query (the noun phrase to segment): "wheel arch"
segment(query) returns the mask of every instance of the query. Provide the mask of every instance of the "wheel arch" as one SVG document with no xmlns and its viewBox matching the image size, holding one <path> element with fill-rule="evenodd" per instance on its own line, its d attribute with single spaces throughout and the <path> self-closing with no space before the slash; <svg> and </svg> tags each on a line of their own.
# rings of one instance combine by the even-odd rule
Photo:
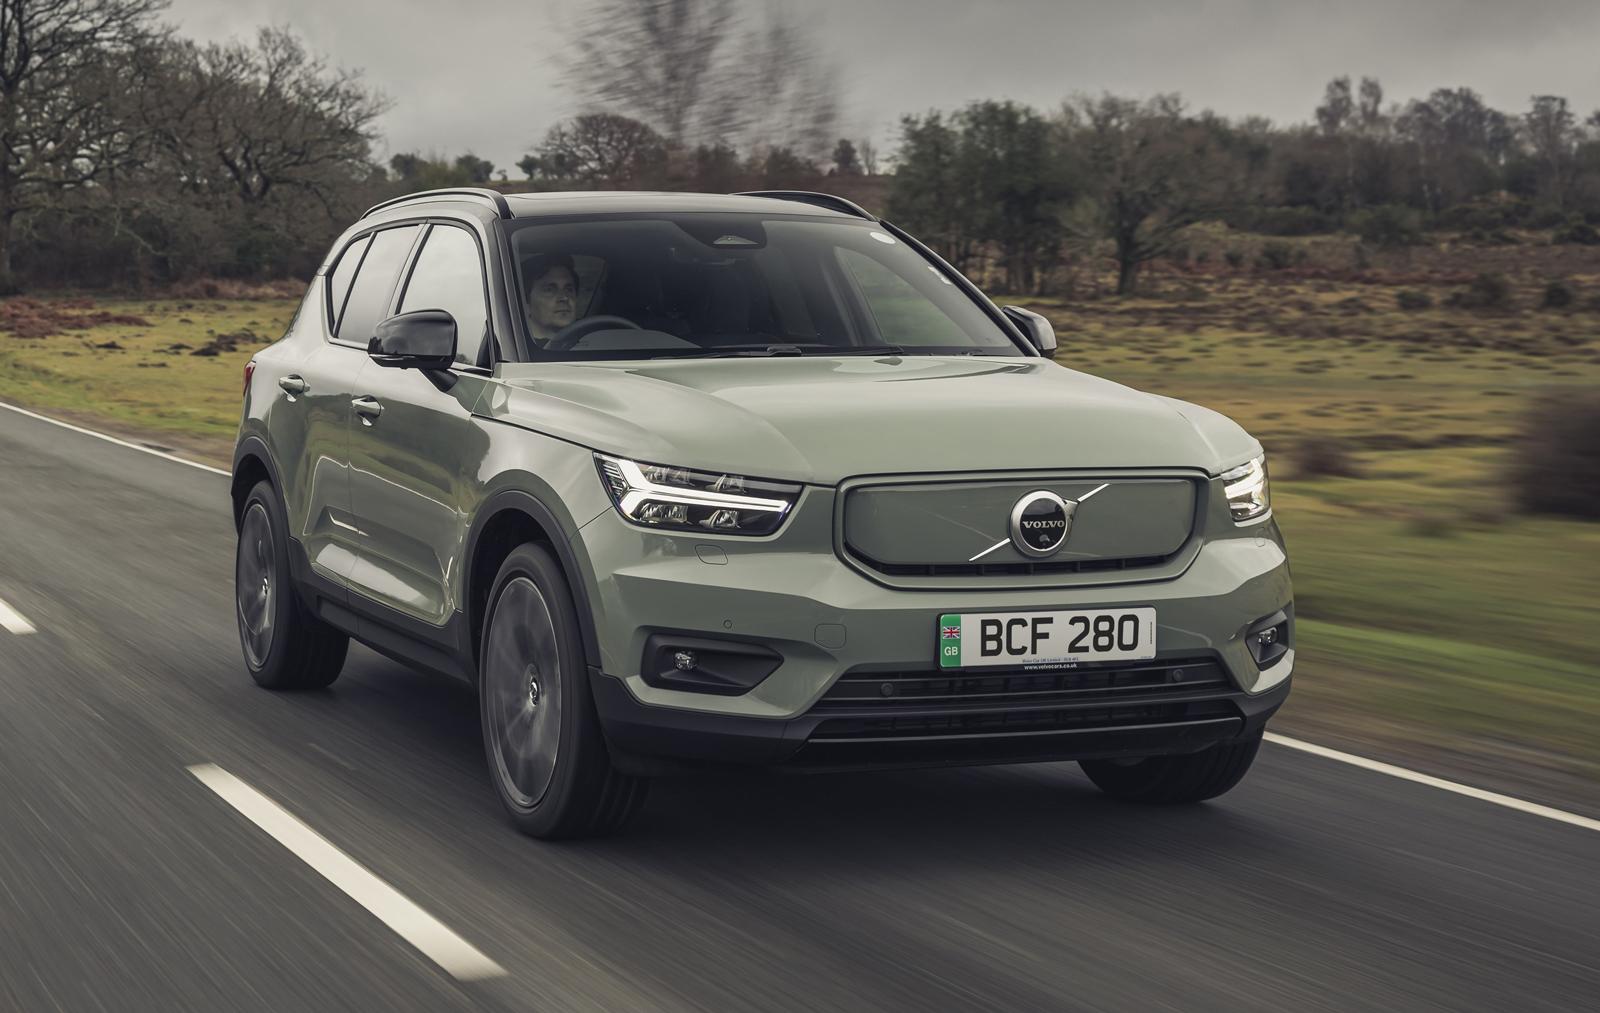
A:
<svg viewBox="0 0 1600 1013">
<path fill-rule="evenodd" d="M 570 587 L 580 627 L 586 664 L 593 669 L 600 666 L 598 636 L 582 569 L 558 516 L 531 493 L 515 489 L 498 492 L 483 502 L 470 529 L 463 580 L 472 672 L 477 673 L 483 626 L 491 585 L 503 561 L 517 546 L 531 541 L 544 545 L 552 552 Z"/>
<path fill-rule="evenodd" d="M 230 492 L 234 526 L 237 531 L 242 518 L 244 503 L 251 489 L 260 481 L 267 480 L 274 486 L 281 503 L 284 492 L 280 482 L 278 472 L 266 443 L 259 436 L 251 435 L 239 441 L 234 453 Z"/>
</svg>

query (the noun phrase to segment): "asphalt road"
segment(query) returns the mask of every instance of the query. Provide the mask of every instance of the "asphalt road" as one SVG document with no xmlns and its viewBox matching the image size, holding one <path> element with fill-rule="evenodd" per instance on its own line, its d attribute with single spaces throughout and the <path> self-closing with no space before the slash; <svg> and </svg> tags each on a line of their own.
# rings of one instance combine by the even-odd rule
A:
<svg viewBox="0 0 1600 1013">
<path fill-rule="evenodd" d="M 632 832 L 620 839 L 549 846 L 517 836 L 503 821 L 486 781 L 473 696 L 357 649 L 329 692 L 279 696 L 255 688 L 241 667 L 230 598 L 233 539 L 223 478 L 0 410 L 0 598 L 36 632 L 0 631 L 0 1008 L 11 1010 L 952 1009 L 1593 1009 L 1600 1005 L 1600 834 L 1268 744 L 1243 786 L 1216 803 L 1171 811 L 1106 801 L 1069 765 L 840 777 L 719 779 L 660 783 Z M 194 764 L 216 764 L 274 801 L 479 950 L 506 974 L 467 982 L 452 976 L 191 775 Z"/>
</svg>

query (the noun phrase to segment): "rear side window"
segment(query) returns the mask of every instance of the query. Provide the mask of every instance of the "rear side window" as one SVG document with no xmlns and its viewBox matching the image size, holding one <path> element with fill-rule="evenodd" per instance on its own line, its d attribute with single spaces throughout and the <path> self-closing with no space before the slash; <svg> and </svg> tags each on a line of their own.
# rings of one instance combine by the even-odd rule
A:
<svg viewBox="0 0 1600 1013">
<path fill-rule="evenodd" d="M 414 225 L 385 230 L 374 234 L 351 287 L 336 332 L 340 339 L 364 345 L 373 337 L 376 327 L 386 316 L 399 271 L 414 241 L 420 226 Z"/>
<path fill-rule="evenodd" d="M 408 281 L 400 306 L 401 312 L 429 309 L 445 310 L 454 317 L 457 328 L 457 361 L 469 365 L 489 365 L 483 355 L 488 321 L 484 279 L 477 241 L 466 229 L 452 226 L 434 226 L 429 232 Z"/>
<path fill-rule="evenodd" d="M 370 236 L 363 236 L 352 243 L 344 250 L 328 280 L 328 318 L 330 330 L 336 330 L 354 276 L 371 238 Z"/>
</svg>

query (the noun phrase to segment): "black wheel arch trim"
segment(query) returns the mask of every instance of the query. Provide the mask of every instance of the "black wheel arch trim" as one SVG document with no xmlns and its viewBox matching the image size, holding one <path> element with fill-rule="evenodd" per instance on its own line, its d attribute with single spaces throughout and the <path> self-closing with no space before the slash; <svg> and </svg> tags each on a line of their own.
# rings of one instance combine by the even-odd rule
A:
<svg viewBox="0 0 1600 1013">
<path fill-rule="evenodd" d="M 585 579 L 586 573 L 570 543 L 571 533 L 556 513 L 529 491 L 511 487 L 491 494 L 480 506 L 469 529 L 463 578 L 463 588 L 469 601 L 478 576 L 474 571 L 479 543 L 485 529 L 495 517 L 509 510 L 517 510 L 530 516 L 549 536 L 546 543 L 554 554 L 568 580 L 578 618 L 586 663 L 590 667 L 601 665 L 597 629 Z"/>
<path fill-rule="evenodd" d="M 258 459 L 266 471 L 282 505 L 282 486 L 279 469 L 269 447 L 264 439 L 254 433 L 243 436 L 237 443 L 234 451 L 230 473 L 230 493 L 233 504 L 236 522 L 240 504 L 237 498 L 241 493 L 247 493 L 249 489 L 241 490 L 237 488 L 240 474 L 240 466 L 246 458 L 252 457 Z"/>
</svg>

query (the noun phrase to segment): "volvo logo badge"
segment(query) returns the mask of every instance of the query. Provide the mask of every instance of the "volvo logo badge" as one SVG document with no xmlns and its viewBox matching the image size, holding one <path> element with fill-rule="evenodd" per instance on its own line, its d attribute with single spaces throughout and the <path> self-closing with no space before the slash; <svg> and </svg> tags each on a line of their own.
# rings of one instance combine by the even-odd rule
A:
<svg viewBox="0 0 1600 1013">
<path fill-rule="evenodd" d="M 1041 490 L 1029 493 L 1018 500 L 1011 512 L 1009 531 L 1012 544 L 1025 555 L 1036 558 L 1048 557 L 1060 550 L 1067 540 L 1078 502 L 1064 500 L 1053 492 Z"/>
</svg>

